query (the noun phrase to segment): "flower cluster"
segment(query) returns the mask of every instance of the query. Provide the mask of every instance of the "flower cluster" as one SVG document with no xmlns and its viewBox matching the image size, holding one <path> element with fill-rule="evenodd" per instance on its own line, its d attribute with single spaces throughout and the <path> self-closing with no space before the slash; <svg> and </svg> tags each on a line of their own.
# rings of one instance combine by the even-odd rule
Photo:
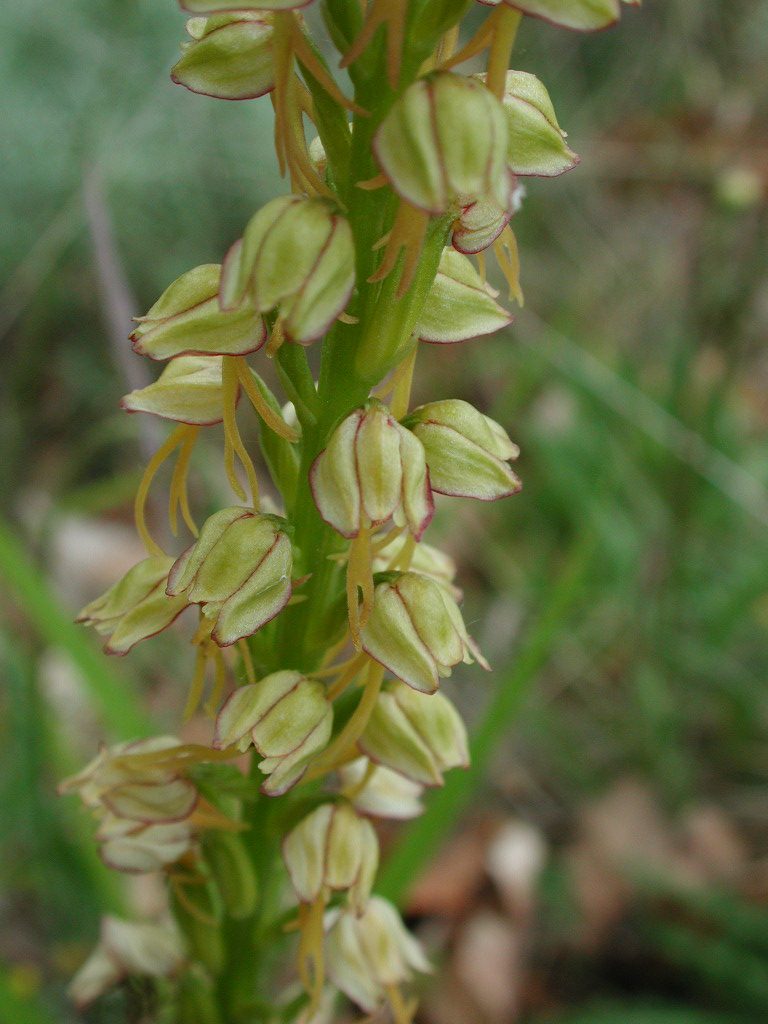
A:
<svg viewBox="0 0 768 1024">
<path fill-rule="evenodd" d="M 60 792 L 77 792 L 85 806 L 94 812 L 98 822 L 97 838 L 102 858 L 108 866 L 126 873 L 145 873 L 163 869 L 180 861 L 193 850 L 196 834 L 201 828 L 230 825 L 202 797 L 197 787 L 187 774 L 189 766 L 208 759 L 208 750 L 184 745 L 175 737 L 160 736 L 153 738 L 104 748 L 82 771 L 66 780 L 60 786 Z"/>
<path fill-rule="evenodd" d="M 306 994 L 295 1019 L 309 1022 L 331 989 L 344 994 L 369 1015 L 382 1011 L 398 1024 L 412 1022 L 416 1002 L 407 989 L 428 961 L 390 903 L 374 893 L 379 856 L 376 818 L 406 819 L 422 812 L 425 789 L 442 785 L 444 772 L 469 764 L 469 746 L 461 716 L 439 686 L 458 664 L 489 666 L 464 623 L 452 559 L 422 539 L 444 497 L 494 501 L 516 494 L 522 485 L 510 465 L 520 453 L 503 426 L 460 398 L 412 406 L 410 395 L 419 343 L 450 345 L 505 329 L 513 319 L 487 278 L 486 253 L 493 253 L 512 297 L 522 304 L 517 244 L 510 222 L 520 209 L 525 176 L 554 177 L 577 164 L 542 81 L 508 67 L 515 35 L 524 14 L 580 30 L 600 29 L 617 18 L 620 0 L 495 0 L 472 38 L 459 40 L 464 0 L 326 3 L 325 19 L 356 93 L 343 95 L 298 12 L 312 0 L 180 0 L 190 19 L 173 80 L 192 92 L 239 102 L 269 95 L 275 114 L 275 147 L 291 191 L 256 210 L 221 260 L 186 271 L 138 320 L 130 339 L 136 352 L 165 364 L 155 382 L 123 398 L 127 412 L 153 415 L 174 425 L 145 470 L 135 501 L 136 524 L 148 555 L 79 616 L 107 638 L 106 653 L 120 654 L 170 628 L 185 609 L 193 653 L 185 718 L 202 706 L 211 721 L 209 746 L 160 737 L 104 748 L 87 768 L 64 784 L 95 813 L 103 859 L 121 872 L 165 872 L 178 932 L 107 919 L 101 942 L 74 982 L 74 997 L 84 1004 L 129 973 L 175 978 L 194 1019 L 241 1019 L 251 1006 L 292 1005 L 264 979 L 243 941 L 298 934 L 297 969 Z M 234 495 L 200 523 L 187 484 L 201 431 L 222 435 L 222 473 Z M 187 544 L 161 543 L 162 528 L 147 521 L 147 497 L 170 459 L 169 533 L 190 532 Z M 258 417 L 259 443 L 241 433 L 240 414 L 246 403 Z M 487 71 L 468 77 L 455 69 L 487 50 Z M 270 359 L 285 396 L 280 401 L 260 375 Z M 269 920 L 289 884 L 293 894 L 291 916 Z M 227 760 L 251 761 L 245 775 Z M 313 344 L 323 349 L 319 362 L 307 355 Z M 214 684 L 202 702 L 210 669 Z"/>
</svg>

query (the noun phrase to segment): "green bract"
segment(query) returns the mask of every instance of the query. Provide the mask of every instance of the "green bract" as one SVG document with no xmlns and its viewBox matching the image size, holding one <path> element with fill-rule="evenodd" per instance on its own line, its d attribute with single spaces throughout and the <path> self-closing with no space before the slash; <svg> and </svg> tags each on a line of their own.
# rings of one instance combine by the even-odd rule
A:
<svg viewBox="0 0 768 1024">
<path fill-rule="evenodd" d="M 218 297 L 221 267 L 216 264 L 206 264 L 188 271 L 170 285 L 144 317 L 139 319 L 139 325 L 130 336 L 136 351 L 158 361 L 182 355 L 242 355 L 258 350 L 266 342 L 266 328 L 262 319 L 251 308 L 223 311 L 219 304 Z"/>
<path fill-rule="evenodd" d="M 201 605 L 203 615 L 213 623 L 212 637 L 219 646 L 227 646 L 254 633 L 278 614 L 289 600 L 291 593 L 292 548 L 290 540 L 284 531 L 285 521 L 275 516 L 258 514 L 243 508 L 233 507 L 218 512 L 207 520 L 197 541 L 178 558 L 169 571 L 167 593 L 173 596 L 186 595 L 187 601 Z"/>
<path fill-rule="evenodd" d="M 508 137 L 507 161 L 510 168 L 516 175 L 556 176 L 572 168 L 579 162 L 579 157 L 565 144 L 565 134 L 560 128 L 547 90 L 535 75 L 518 71 L 507 72 L 503 105 L 507 117 Z"/>
<path fill-rule="evenodd" d="M 221 307 L 226 310 L 253 309 L 258 313 L 277 312 L 288 340 L 300 343 L 309 343 L 321 335 L 347 304 L 354 282 L 354 249 L 351 230 L 347 221 L 327 200 L 290 195 L 270 201 L 251 219 L 241 239 L 229 250 L 223 267 L 220 294 Z"/>
<path fill-rule="evenodd" d="M 182 56 L 172 69 L 171 78 L 177 83 L 196 93 L 229 100 L 241 100 L 259 97 L 274 89 L 274 68 L 272 50 L 273 29 L 270 22 L 262 18 L 244 15 L 221 16 L 207 19 L 191 19 L 188 29 L 194 41 L 184 45 Z"/>
<path fill-rule="evenodd" d="M 433 214 L 439 214 L 481 198 L 493 200 L 499 207 L 506 208 L 509 188 L 505 161 L 507 149 L 506 122 L 501 104 L 481 83 L 449 72 L 436 72 L 412 84 L 395 103 L 377 131 L 374 141 L 374 151 L 378 164 L 396 192 L 414 206 Z"/>
<path fill-rule="evenodd" d="M 121 405 L 126 411 L 151 413 L 165 419 L 195 425 L 208 425 L 220 422 L 222 418 L 222 357 L 181 356 L 171 361 L 155 382 L 144 388 L 133 391 L 121 399 Z"/>
<path fill-rule="evenodd" d="M 106 653 L 124 655 L 137 643 L 156 635 L 172 623 L 189 604 L 183 596 L 168 596 L 165 589 L 168 574 L 174 559 L 164 556 L 154 556 L 141 561 L 103 595 L 84 607 L 77 617 L 77 621 L 92 626 L 101 634 L 109 638 L 105 648 Z"/>
<path fill-rule="evenodd" d="M 420 440 L 426 453 L 432 489 L 444 494 L 490 500 L 509 496 L 520 490 L 522 484 L 507 463 L 519 456 L 519 449 L 509 438 L 503 427 L 462 400 L 455 399 L 429 403 L 414 410 L 404 422 Z"/>
<path fill-rule="evenodd" d="M 508 326 L 512 319 L 511 314 L 495 301 L 497 293 L 484 282 L 470 260 L 459 252 L 446 248 L 443 252 L 437 274 L 433 283 L 422 319 L 415 330 L 421 340 L 432 343 L 455 343 L 479 336 L 489 334 Z"/>
</svg>

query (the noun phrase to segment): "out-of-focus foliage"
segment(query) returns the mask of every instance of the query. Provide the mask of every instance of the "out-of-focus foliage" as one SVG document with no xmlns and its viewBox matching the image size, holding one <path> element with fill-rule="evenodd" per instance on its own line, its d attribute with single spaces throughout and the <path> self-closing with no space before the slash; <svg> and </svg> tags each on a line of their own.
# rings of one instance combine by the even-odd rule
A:
<svg viewBox="0 0 768 1024">
<path fill-rule="evenodd" d="M 715 803 L 736 823 L 757 864 L 768 834 L 764 800 L 768 601 L 768 475 L 765 462 L 768 307 L 765 265 L 768 117 L 764 54 L 768 15 L 766 0 L 650 0 L 613 31 L 583 39 L 531 21 L 521 31 L 515 63 L 541 74 L 582 164 L 554 183 L 530 180 L 523 209 L 513 222 L 522 249 L 526 307 L 513 328 L 482 344 L 442 348 L 416 402 L 444 393 L 469 399 L 505 425 L 520 446 L 523 492 L 515 501 L 478 510 L 445 500 L 439 508 L 445 545 L 461 552 L 469 623 L 486 621 L 478 637 L 496 672 L 463 693 L 469 716 L 480 722 L 493 686 L 520 685 L 514 721 L 481 789 L 483 805 L 527 818 L 558 848 L 571 836 L 584 801 L 627 772 L 645 778 L 673 817 L 695 803 Z M 272 128 L 269 100 L 232 105 L 194 96 L 167 80 L 184 26 L 173 0 L 76 0 L 64 5 L 28 0 L 3 6 L 4 196 L 0 217 L 0 434 L 0 508 L 21 532 L 43 589 L 61 583 L 61 549 L 71 516 L 98 515 L 116 528 L 129 520 L 129 495 L 139 462 L 139 420 L 117 411 L 117 399 L 130 388 L 105 328 L 110 312 L 98 294 L 83 180 L 98 181 L 138 312 L 187 266 L 219 259 L 253 209 L 276 190 L 272 149 L 259 143 Z M 39 997 L 57 1021 L 68 1021 L 62 986 L 94 937 L 99 905 L 119 903 L 95 858 L 88 819 L 56 802 L 54 783 L 92 748 L 106 721 L 89 697 L 63 722 L 51 665 L 67 645 L 67 631 L 43 630 L 1 556 L 0 647 L 4 867 L 0 876 L 0 958 L 11 965 L 0 985 L 0 1012 Z M 566 1023 L 706 1024 L 767 1016 L 766 950 L 733 930 L 735 909 L 696 917 L 648 896 L 625 927 L 629 954 L 617 979 L 614 955 L 558 969 L 568 885 L 557 856 L 542 889 L 542 946 L 553 1019 Z M 159 639 L 120 684 L 162 722 L 179 698 L 173 637 Z M 116 994 L 91 1020 L 140 1020 L 144 993 Z M 551 606 L 562 573 L 579 556 L 588 560 L 567 603 Z M 765 873 L 749 888 L 752 901 L 768 902 Z M 705 977 L 715 963 L 724 971 L 715 992 Z M 197 465 L 206 485 L 217 486 L 215 467 Z M 638 982 L 626 984 L 627 962 L 642 975 Z M 597 996 L 586 1010 L 567 1006 Z"/>
</svg>

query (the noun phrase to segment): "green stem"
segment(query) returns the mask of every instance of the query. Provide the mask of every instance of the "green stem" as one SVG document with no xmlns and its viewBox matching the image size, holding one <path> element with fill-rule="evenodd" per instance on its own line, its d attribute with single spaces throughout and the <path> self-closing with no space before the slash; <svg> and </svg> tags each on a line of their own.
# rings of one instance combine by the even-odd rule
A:
<svg viewBox="0 0 768 1024">
<path fill-rule="evenodd" d="M 249 831 L 243 834 L 251 841 L 246 844 L 257 880 L 260 895 L 256 912 L 244 919 L 226 918 L 223 927 L 226 946 L 226 969 L 218 981 L 218 998 L 223 1020 L 230 1024 L 251 1024 L 260 1018 L 255 1008 L 269 990 L 269 973 L 273 965 L 276 951 L 281 945 L 267 927 L 279 911 L 279 901 L 282 890 L 281 873 L 276 869 L 279 856 L 280 830 L 276 827 L 275 816 L 281 810 L 270 796 L 259 795 L 251 807 L 248 817 Z M 262 777 L 258 767 L 260 756 L 254 753 L 251 760 L 250 777 L 257 783 Z"/>
</svg>

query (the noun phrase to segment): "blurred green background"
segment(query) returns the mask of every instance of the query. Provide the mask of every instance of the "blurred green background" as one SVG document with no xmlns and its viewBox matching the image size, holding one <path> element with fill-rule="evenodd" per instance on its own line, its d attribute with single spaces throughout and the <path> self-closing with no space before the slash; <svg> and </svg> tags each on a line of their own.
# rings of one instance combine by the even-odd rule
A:
<svg viewBox="0 0 768 1024">
<path fill-rule="evenodd" d="M 521 447 L 522 495 L 491 507 L 445 501 L 432 532 L 460 561 L 468 621 L 494 666 L 494 675 L 458 674 L 451 690 L 477 732 L 477 770 L 451 782 L 407 842 L 395 840 L 383 883 L 393 895 L 423 869 L 418 851 L 453 843 L 411 893 L 407 907 L 442 964 L 419 1019 L 435 1024 L 529 1022 L 573 1024 L 691 1024 L 768 1021 L 768 832 L 766 714 L 768 550 L 766 197 L 768 193 L 768 4 L 763 0 L 650 0 L 613 31 L 583 38 L 534 22 L 522 28 L 514 64 L 543 78 L 582 164 L 561 180 L 531 180 L 514 226 L 521 245 L 526 306 L 509 332 L 459 347 L 422 349 L 416 398 L 464 396 L 501 421 Z M 131 499 L 144 461 L 164 431 L 118 411 L 118 398 L 153 372 L 128 347 L 129 316 L 143 312 L 170 280 L 192 265 L 218 260 L 256 207 L 278 191 L 269 102 L 223 103 L 191 95 L 168 81 L 184 23 L 172 0 L 30 0 L 0 8 L 5 129 L 0 237 L 0 434 L 0 666 L 0 796 L 0 1023 L 71 1022 L 64 985 L 95 939 L 100 908 L 151 910 L 158 898 L 151 886 L 124 893 L 98 862 L 87 817 L 55 793 L 56 781 L 91 755 L 99 740 L 176 727 L 189 669 L 173 635 L 138 649 L 126 663 L 107 663 L 92 638 L 70 624 L 76 610 L 141 555 L 131 529 Z M 139 993 L 128 989 L 89 1013 L 92 1022 L 146 1020 Z M 200 503 L 225 492 L 214 441 L 194 464 Z M 498 983 L 496 996 L 477 969 L 487 952 Z"/>
</svg>

